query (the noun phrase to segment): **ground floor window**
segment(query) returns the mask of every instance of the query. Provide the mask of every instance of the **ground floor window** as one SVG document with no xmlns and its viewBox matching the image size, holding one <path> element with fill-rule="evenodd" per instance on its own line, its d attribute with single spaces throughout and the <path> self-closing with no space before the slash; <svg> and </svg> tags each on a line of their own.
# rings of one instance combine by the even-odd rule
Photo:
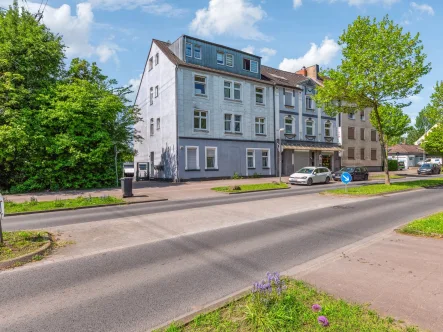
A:
<svg viewBox="0 0 443 332">
<path fill-rule="evenodd" d="M 269 160 L 269 150 L 262 150 L 262 168 L 269 168 L 270 163 Z"/>
<path fill-rule="evenodd" d="M 186 146 L 185 155 L 185 164 L 186 170 L 198 170 L 199 168 L 199 159 L 198 154 L 199 148 L 195 146 Z"/>
<path fill-rule="evenodd" d="M 217 147 L 206 147 L 205 150 L 206 161 L 205 168 L 208 169 L 216 169 L 218 168 L 217 153 Z"/>
<path fill-rule="evenodd" d="M 249 149 L 247 151 L 247 162 L 248 168 L 255 168 L 255 150 Z"/>
</svg>

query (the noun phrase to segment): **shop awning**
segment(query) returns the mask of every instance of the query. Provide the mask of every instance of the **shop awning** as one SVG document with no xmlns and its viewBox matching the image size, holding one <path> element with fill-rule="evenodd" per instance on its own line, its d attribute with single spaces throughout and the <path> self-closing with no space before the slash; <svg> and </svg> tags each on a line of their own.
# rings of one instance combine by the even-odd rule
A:
<svg viewBox="0 0 443 332">
<path fill-rule="evenodd" d="M 342 147 L 336 146 L 318 145 L 290 144 L 283 144 L 283 149 L 297 150 L 302 151 L 319 151 L 328 152 L 343 151 Z"/>
</svg>

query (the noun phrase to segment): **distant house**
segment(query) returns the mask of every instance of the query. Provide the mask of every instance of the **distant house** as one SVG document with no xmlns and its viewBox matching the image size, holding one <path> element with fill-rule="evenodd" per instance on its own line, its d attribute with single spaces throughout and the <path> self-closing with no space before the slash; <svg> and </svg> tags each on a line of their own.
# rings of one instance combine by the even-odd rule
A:
<svg viewBox="0 0 443 332">
<path fill-rule="evenodd" d="M 425 156 L 424 151 L 421 147 L 417 145 L 398 144 L 388 148 L 388 158 L 405 162 L 406 168 L 413 167 L 417 166 L 418 162 L 423 161 Z"/>
</svg>

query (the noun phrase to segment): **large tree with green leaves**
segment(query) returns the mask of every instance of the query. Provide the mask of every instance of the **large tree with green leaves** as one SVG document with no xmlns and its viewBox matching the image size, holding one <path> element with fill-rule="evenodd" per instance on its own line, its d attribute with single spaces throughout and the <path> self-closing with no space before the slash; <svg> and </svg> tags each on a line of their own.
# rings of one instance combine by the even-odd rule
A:
<svg viewBox="0 0 443 332">
<path fill-rule="evenodd" d="M 424 116 L 428 119 L 430 125 L 439 124 L 438 126 L 433 127 L 431 131 L 427 134 L 422 145 L 426 152 L 434 154 L 443 155 L 443 81 L 437 82 L 433 92 L 431 96 L 429 104 L 426 107 Z M 431 126 L 428 128 L 429 130 Z"/>
<path fill-rule="evenodd" d="M 342 47 L 343 57 L 340 65 L 335 69 L 326 70 L 323 74 L 330 79 L 324 80 L 324 86 L 319 88 L 315 98 L 324 108 L 328 114 L 351 113 L 368 108 L 372 109 L 373 124 L 379 134 L 379 138 L 382 151 L 385 175 L 385 183 L 390 184 L 387 155 L 385 127 L 386 121 L 383 109 L 384 105 L 391 105 L 396 108 L 401 109 L 409 105 L 403 102 L 407 97 L 418 94 L 422 89 L 419 79 L 431 70 L 430 63 L 426 63 L 426 57 L 419 35 L 412 36 L 409 32 L 404 32 L 402 28 L 386 16 L 380 21 L 366 17 L 358 17 L 343 33 L 340 37 L 338 43 Z"/>
<path fill-rule="evenodd" d="M 407 135 L 407 144 L 415 144 L 416 141 L 426 133 L 429 129 L 435 125 L 436 121 L 436 120 L 429 116 L 429 106 L 426 106 L 425 108 L 421 110 L 415 120 L 415 124 L 414 127 L 410 128 Z"/>
<path fill-rule="evenodd" d="M 379 107 L 379 113 L 384 136 L 383 140 L 385 143 L 385 150 L 387 151 L 389 145 L 393 145 L 398 144 L 401 140 L 402 136 L 407 133 L 410 129 L 410 117 L 406 114 L 404 114 L 401 108 L 393 105 L 386 104 Z M 375 112 L 370 112 L 370 119 L 371 123 L 376 129 L 378 126 L 378 120 L 376 116 Z"/>
</svg>

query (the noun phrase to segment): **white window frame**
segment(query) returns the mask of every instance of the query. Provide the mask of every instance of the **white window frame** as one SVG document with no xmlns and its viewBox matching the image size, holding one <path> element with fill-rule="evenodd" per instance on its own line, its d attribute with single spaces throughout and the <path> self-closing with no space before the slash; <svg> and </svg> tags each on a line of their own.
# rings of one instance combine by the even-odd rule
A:
<svg viewBox="0 0 443 332">
<path fill-rule="evenodd" d="M 234 58 L 233 54 L 228 53 L 227 52 L 225 56 L 226 58 L 225 60 L 226 66 L 230 67 L 234 67 Z M 228 63 L 228 58 L 229 56 L 232 60 L 232 64 L 230 66 Z"/>
<path fill-rule="evenodd" d="M 158 96 L 159 91 L 158 86 L 158 84 L 155 88 L 155 94 L 154 95 L 156 99 Z"/>
<path fill-rule="evenodd" d="M 246 58 L 243 58 L 242 69 L 246 71 L 254 73 L 258 73 L 259 71 L 259 65 L 258 61 Z M 245 68 L 244 62 L 245 60 L 249 61 L 250 65 L 248 66 L 250 67 L 249 70 Z M 257 71 L 253 71 L 252 68 L 252 62 L 256 63 L 257 69 Z"/>
<path fill-rule="evenodd" d="M 154 118 L 151 118 L 150 121 L 150 136 L 154 136 Z"/>
<path fill-rule="evenodd" d="M 258 135 L 265 135 L 267 134 L 266 129 L 266 118 L 264 117 L 255 117 L 255 134 Z M 263 132 L 260 132 L 260 128 L 262 127 L 263 128 Z M 257 131 L 257 125 L 259 129 L 258 133 Z M 262 120 L 263 120 L 263 122 L 259 121 Z"/>
<path fill-rule="evenodd" d="M 250 60 L 250 71 L 254 73 L 258 73 L 259 69 L 259 65 L 258 61 L 254 60 Z M 255 71 L 252 70 L 252 66 L 253 68 L 252 64 L 253 62 L 257 64 L 256 65 L 257 70 Z"/>
<path fill-rule="evenodd" d="M 355 120 L 355 112 L 351 113 L 348 113 L 348 119 L 353 120 Z"/>
<path fill-rule="evenodd" d="M 148 61 L 148 68 L 150 72 L 153 68 L 154 66 L 153 56 L 151 56 Z"/>
<path fill-rule="evenodd" d="M 315 136 L 315 120 L 313 119 L 309 119 L 309 118 L 305 120 L 305 131 L 306 135 L 311 136 Z M 312 127 L 311 125 L 312 133 L 310 134 L 308 134 L 308 124 L 306 123 L 311 122 L 312 122 Z"/>
<path fill-rule="evenodd" d="M 270 149 L 263 149 L 261 150 L 262 154 L 262 169 L 269 169 L 271 168 L 270 161 Z M 267 158 L 266 156 L 267 162 L 267 166 L 264 166 L 263 163 L 264 158 L 263 156 L 263 152 L 267 152 Z"/>
<path fill-rule="evenodd" d="M 264 106 L 266 105 L 266 97 L 265 99 L 266 92 L 266 88 L 261 86 L 256 86 L 254 87 L 255 95 L 255 101 L 257 105 Z M 257 102 L 257 94 L 261 94 L 262 96 L 263 102 L 261 103 Z M 258 89 L 262 89 L 263 91 L 262 93 L 258 93 L 257 90 Z"/>
<path fill-rule="evenodd" d="M 150 105 L 153 105 L 154 99 L 154 87 L 150 87 Z"/>
<path fill-rule="evenodd" d="M 208 77 L 207 75 L 197 74 L 199 73 L 194 73 L 193 76 L 193 81 L 194 89 L 193 87 L 194 92 L 194 96 L 203 97 L 208 97 L 207 88 L 208 90 Z M 205 78 L 205 94 L 197 94 L 196 91 L 195 86 L 196 82 L 195 79 L 197 76 L 200 77 Z"/>
<path fill-rule="evenodd" d="M 284 119 L 284 129 L 285 127 L 284 133 L 287 134 L 294 134 L 295 130 L 294 131 L 295 118 L 292 116 L 285 116 Z M 291 120 L 291 132 L 289 132 L 286 130 L 286 126 L 290 124 L 287 124 L 286 122 L 286 120 Z"/>
<path fill-rule="evenodd" d="M 314 104 L 314 102 L 311 96 L 307 95 L 309 96 L 306 96 L 306 109 L 309 110 L 313 110 L 315 109 Z"/>
<path fill-rule="evenodd" d="M 156 67 L 159 63 L 159 53 L 157 52 L 155 56 L 155 65 Z"/>
<path fill-rule="evenodd" d="M 201 45 L 194 45 L 194 58 L 197 59 L 201 60 L 202 58 L 202 50 Z M 196 52 L 197 47 L 199 49 L 199 53 L 200 55 L 201 56 L 197 57 Z"/>
<path fill-rule="evenodd" d="M 187 57 L 191 57 L 192 59 L 193 53 L 193 47 L 192 43 L 188 42 L 186 42 L 185 49 L 185 56 Z M 187 54 L 187 48 L 189 44 L 191 46 L 190 51 L 190 55 Z"/>
<path fill-rule="evenodd" d="M 216 61 L 217 65 L 225 65 L 225 53 L 221 51 L 216 51 Z M 219 63 L 218 59 L 218 55 L 221 54 L 222 56 L 222 61 L 223 59 L 222 63 Z"/>
<path fill-rule="evenodd" d="M 205 169 L 218 169 L 218 151 L 217 147 L 212 147 L 206 146 L 205 149 Z M 215 154 L 214 167 L 208 167 L 207 162 L 207 153 L 208 149 L 215 150 Z"/>
<path fill-rule="evenodd" d="M 156 120 L 156 124 L 157 130 L 160 130 L 160 118 L 157 118 Z"/>
<path fill-rule="evenodd" d="M 294 90 L 283 88 L 283 99 L 284 97 L 283 103 L 285 107 L 289 107 L 293 108 L 295 107 L 294 98 Z M 291 95 L 290 100 L 291 104 L 288 105 L 286 102 L 286 95 L 287 93 Z M 288 92 L 289 91 L 291 92 Z"/>
<path fill-rule="evenodd" d="M 198 109 L 194 109 L 193 112 L 193 118 L 192 116 L 193 122 L 193 130 L 198 132 L 199 131 L 209 131 L 209 111 L 205 110 Z M 195 112 L 205 112 L 206 113 L 206 117 L 202 117 L 200 113 L 199 118 L 199 126 L 200 128 L 195 128 Z M 201 128 L 201 120 L 201 119 L 205 118 L 206 120 L 206 128 L 204 129 Z"/>
<path fill-rule="evenodd" d="M 366 121 L 366 117 L 365 110 L 361 111 L 360 112 L 360 120 L 362 121 Z M 363 112 L 363 117 L 361 116 L 362 114 Z"/>
<path fill-rule="evenodd" d="M 247 169 L 254 169 L 256 168 L 255 161 L 255 151 L 256 151 L 255 149 L 251 149 L 247 148 L 246 151 L 246 163 Z M 249 167 L 248 159 L 249 157 L 249 152 L 252 152 L 253 162 L 253 166 L 251 167 Z"/>
<path fill-rule="evenodd" d="M 233 133 L 232 123 L 233 115 L 232 113 L 225 113 L 223 117 L 224 123 L 223 121 L 224 131 L 226 133 Z M 227 123 L 226 116 L 229 115 L 230 117 L 229 122 L 230 126 L 230 130 L 226 130 L 226 126 L 224 125 Z"/>
<path fill-rule="evenodd" d="M 224 80 L 223 85 L 223 96 L 225 100 L 235 101 L 240 102 L 242 102 L 243 98 L 243 85 L 241 82 L 230 80 Z M 236 83 L 240 85 L 240 99 L 235 99 L 235 90 L 239 90 L 235 88 Z M 226 97 L 225 94 L 225 89 L 227 89 L 228 88 L 224 86 L 226 82 L 230 83 L 230 88 L 229 86 L 230 92 L 230 97 Z"/>
<path fill-rule="evenodd" d="M 241 134 L 242 132 L 243 126 L 242 124 L 243 118 L 241 114 L 233 114 L 233 133 L 237 134 Z M 239 122 L 240 126 L 240 131 L 236 131 L 236 127 L 235 126 L 237 122 Z M 241 121 L 236 121 L 236 117 L 240 116 L 240 120 Z"/>
<path fill-rule="evenodd" d="M 188 166 L 188 150 L 191 149 L 195 149 L 196 151 L 196 166 L 195 170 L 200 170 L 199 157 L 199 147 L 197 146 L 185 146 L 185 170 L 190 170 Z M 194 170 L 193 168 L 192 170 Z"/>
<path fill-rule="evenodd" d="M 324 133 L 325 137 L 333 137 L 332 130 L 333 126 L 332 122 L 330 122 L 329 120 L 324 123 Z M 329 129 L 330 133 L 330 135 L 327 135 L 327 129 Z M 329 128 L 328 128 L 325 126 L 329 125 Z"/>
</svg>

